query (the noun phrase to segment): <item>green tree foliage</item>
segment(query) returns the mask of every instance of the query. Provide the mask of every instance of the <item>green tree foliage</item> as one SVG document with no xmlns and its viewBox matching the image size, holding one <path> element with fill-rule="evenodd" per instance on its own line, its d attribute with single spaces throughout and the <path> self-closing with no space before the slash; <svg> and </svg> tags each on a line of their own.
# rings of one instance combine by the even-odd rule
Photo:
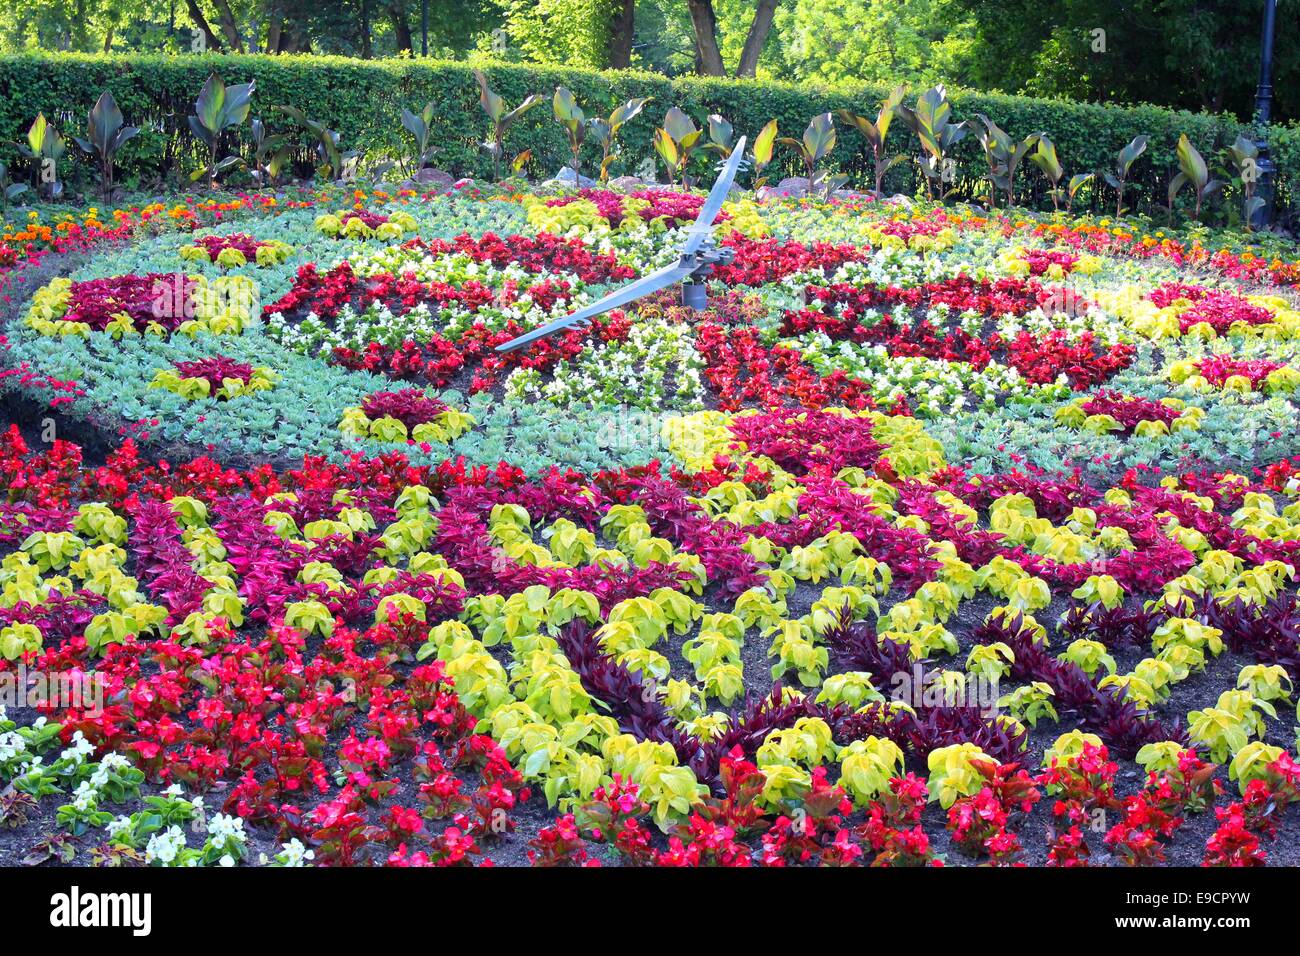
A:
<svg viewBox="0 0 1300 956">
<path fill-rule="evenodd" d="M 1259 62 L 1263 2 L 1207 3 L 1197 0 L 1139 0 L 1122 4 L 1112 0 L 951 0 L 953 8 L 974 21 L 976 41 L 964 75 L 954 80 L 988 90 L 1125 102 L 1145 101 L 1194 110 L 1231 111 L 1244 119 L 1251 115 Z M 1295 43 L 1294 26 L 1300 22 L 1300 0 L 1278 0 L 1274 82 L 1278 116 L 1295 117 L 1300 109 L 1300 44 Z"/>
<path fill-rule="evenodd" d="M 914 89 L 945 83 L 948 87 L 1102 102 L 1141 103 L 1252 116 L 1263 0 L 1209 3 L 1204 0 L 728 0 L 428 0 L 428 54 L 441 60 L 479 59 L 597 69 L 626 65 L 674 77 L 698 72 L 734 75 L 752 65 L 759 79 L 825 83 L 855 81 L 890 87 L 902 81 Z M 54 0 L 0 0 L 0 53 L 24 50 L 96 52 L 306 52 L 372 58 L 421 53 L 421 0 Z M 1275 118 L 1284 121 L 1300 117 L 1300 47 L 1293 30 L 1300 19 L 1300 0 L 1278 0 L 1275 54 Z M 702 64 L 701 23 L 707 26 L 710 66 Z"/>
<path fill-rule="evenodd" d="M 608 65 L 610 27 L 615 5 L 609 0 L 496 0 L 502 14 L 503 26 L 509 37 L 510 44 L 524 59 L 587 68 L 602 68 Z"/>
<path fill-rule="evenodd" d="M 798 0 L 779 8 L 776 25 L 781 60 L 792 79 L 831 82 L 848 79 L 879 83 L 902 82 L 919 85 L 959 81 L 975 38 L 969 21 L 956 21 L 948 0 Z"/>
</svg>

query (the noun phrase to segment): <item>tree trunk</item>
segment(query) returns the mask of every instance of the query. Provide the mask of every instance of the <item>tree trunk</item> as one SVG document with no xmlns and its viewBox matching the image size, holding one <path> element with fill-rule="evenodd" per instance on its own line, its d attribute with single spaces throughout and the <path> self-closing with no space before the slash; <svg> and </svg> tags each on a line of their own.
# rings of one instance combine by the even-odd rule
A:
<svg viewBox="0 0 1300 956">
<path fill-rule="evenodd" d="M 103 52 L 107 54 L 111 52 L 115 29 L 115 24 L 110 23 L 106 30 L 103 48 Z"/>
<path fill-rule="evenodd" d="M 716 16 L 711 0 L 687 0 L 695 39 L 695 67 L 697 75 L 716 76 L 725 76 L 725 70 L 717 40 L 717 27 Z"/>
<path fill-rule="evenodd" d="M 412 36 L 404 5 L 401 0 L 387 8 L 393 24 L 398 51 L 413 52 Z"/>
<path fill-rule="evenodd" d="M 280 47 L 282 32 L 282 21 L 278 15 L 272 15 L 268 25 L 265 52 L 269 54 L 276 54 L 280 52 Z"/>
<path fill-rule="evenodd" d="M 361 57 L 368 60 L 373 57 L 372 40 L 372 34 L 370 18 L 369 0 L 362 0 L 361 7 L 360 39 Z"/>
<path fill-rule="evenodd" d="M 72 27 L 72 48 L 79 52 L 91 52 L 87 23 L 87 15 L 84 0 L 78 0 L 74 7 Z"/>
<path fill-rule="evenodd" d="M 221 42 L 213 30 L 199 7 L 197 0 L 186 0 L 187 13 L 193 24 L 204 35 L 205 47 L 210 52 L 220 52 L 223 48 Z"/>
<path fill-rule="evenodd" d="M 305 23 L 292 19 L 281 32 L 281 52 L 292 54 L 310 52 L 310 40 Z"/>
<path fill-rule="evenodd" d="M 758 0 L 756 11 L 745 41 L 736 73 L 736 77 L 754 77 L 758 63 L 766 41 L 770 33 L 778 0 Z"/>
<path fill-rule="evenodd" d="M 610 25 L 610 39 L 608 53 L 608 67 L 615 69 L 624 69 L 630 67 L 634 35 L 635 13 L 635 0 L 618 0 Z"/>
<path fill-rule="evenodd" d="M 217 11 L 218 17 L 222 32 L 226 42 L 233 51 L 240 53 L 244 52 L 244 46 L 233 14 L 227 0 L 214 0 L 214 5 Z"/>
</svg>

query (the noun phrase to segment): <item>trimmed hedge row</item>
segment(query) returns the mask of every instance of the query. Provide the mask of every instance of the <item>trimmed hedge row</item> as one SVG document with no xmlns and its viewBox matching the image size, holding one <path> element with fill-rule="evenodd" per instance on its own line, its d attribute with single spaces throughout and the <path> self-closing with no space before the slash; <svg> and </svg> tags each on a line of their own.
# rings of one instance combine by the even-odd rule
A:
<svg viewBox="0 0 1300 956">
<path fill-rule="evenodd" d="M 435 165 L 457 175 L 486 177 L 492 164 L 480 145 L 489 124 L 479 108 L 471 67 L 461 63 L 400 59 L 367 61 L 331 56 L 17 54 L 0 57 L 0 141 L 21 140 L 36 111 L 44 111 L 67 134 L 82 129 L 85 114 L 102 88 L 111 88 L 128 121 L 144 129 L 121 153 L 122 179 L 147 182 L 161 175 L 187 174 L 199 164 L 185 120 L 208 73 L 215 71 L 229 84 L 257 80 L 253 116 L 261 115 L 271 129 L 291 132 L 292 123 L 269 108 L 279 103 L 296 106 L 340 131 L 344 148 L 362 147 L 370 154 L 405 154 L 409 141 L 399 122 L 399 109 L 435 102 Z M 652 104 L 620 134 L 625 158 L 613 165 L 612 176 L 634 171 L 652 153 L 651 134 L 669 106 L 678 105 L 702 124 L 708 114 L 718 112 L 751 137 L 770 118 L 778 119 L 782 135 L 799 136 L 812 115 L 845 107 L 872 116 L 886 89 L 866 84 L 818 86 L 690 77 L 671 79 L 638 71 L 600 72 L 542 66 L 492 65 L 486 68 L 494 88 L 513 106 L 530 93 L 550 94 L 558 84 L 569 87 L 589 116 L 605 113 L 632 96 L 652 96 Z M 949 92 L 958 120 L 984 113 L 1015 137 L 1039 130 L 1049 133 L 1068 173 L 1112 168 L 1115 152 L 1136 135 L 1147 134 L 1151 145 L 1133 169 L 1129 200 L 1144 208 L 1163 207 L 1165 188 L 1175 167 L 1174 144 L 1184 131 L 1208 159 L 1233 140 L 1242 127 L 1234 117 L 1173 111 L 1147 105 L 1120 107 L 955 90 Z M 568 159 L 563 130 L 552 120 L 549 100 L 524 117 L 509 133 L 506 150 L 512 155 L 531 148 L 537 174 L 550 175 Z M 1279 130 L 1280 203 L 1285 207 L 1299 196 L 1300 127 Z M 833 164 L 860 183 L 869 183 L 867 150 L 859 135 L 840 124 Z M 968 194 L 987 166 L 973 134 L 958 146 L 958 194 Z M 888 188 L 909 192 L 917 187 L 915 165 L 901 164 L 889 175 Z M 793 151 L 780 146 L 769 180 L 797 172 Z M 1042 177 L 1026 162 L 1024 194 L 1044 204 Z M 892 132 L 894 150 L 920 151 L 914 137 L 900 122 Z M 1104 211 L 1114 198 L 1093 188 L 1079 202 Z M 590 173 L 598 161 L 593 147 L 584 159 Z M 700 150 L 696 171 L 705 172 L 709 161 Z"/>
</svg>

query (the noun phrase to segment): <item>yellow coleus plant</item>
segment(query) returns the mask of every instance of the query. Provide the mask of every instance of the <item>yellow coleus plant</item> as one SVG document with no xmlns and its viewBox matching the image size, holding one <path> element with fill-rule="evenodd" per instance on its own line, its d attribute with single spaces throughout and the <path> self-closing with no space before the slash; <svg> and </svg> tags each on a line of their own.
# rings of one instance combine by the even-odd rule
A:
<svg viewBox="0 0 1300 956">
<path fill-rule="evenodd" d="M 948 809 L 957 799 L 978 794 L 986 779 L 975 764 L 982 763 L 998 766 L 999 762 L 986 754 L 976 744 L 965 742 L 935 749 L 926 757 L 929 774 L 927 783 L 931 800 L 937 800 L 944 809 Z"/>
<path fill-rule="evenodd" d="M 890 779 L 903 776 L 904 754 L 895 742 L 887 738 L 868 737 L 854 741 L 841 750 L 839 757 L 840 769 L 839 785 L 861 806 L 875 799 L 888 789 Z"/>
</svg>

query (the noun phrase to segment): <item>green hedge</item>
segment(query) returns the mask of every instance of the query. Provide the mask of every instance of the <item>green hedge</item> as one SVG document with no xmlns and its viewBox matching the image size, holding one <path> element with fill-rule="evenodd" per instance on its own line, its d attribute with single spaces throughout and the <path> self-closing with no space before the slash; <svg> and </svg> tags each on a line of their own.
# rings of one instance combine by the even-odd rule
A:
<svg viewBox="0 0 1300 956">
<path fill-rule="evenodd" d="M 470 67 L 462 63 L 402 59 L 365 61 L 338 57 L 223 55 L 181 56 L 137 55 L 23 54 L 0 57 L 0 141 L 20 140 L 39 109 L 67 132 L 80 131 L 86 111 L 103 88 L 111 88 L 128 121 L 147 128 L 122 151 L 123 179 L 145 185 L 161 175 L 187 174 L 198 162 L 185 120 L 207 75 L 214 70 L 229 84 L 256 79 L 254 110 L 273 129 L 288 130 L 289 122 L 269 107 L 291 103 L 340 131 L 345 148 L 364 147 L 371 155 L 404 152 L 406 136 L 398 120 L 401 106 L 416 108 L 432 99 L 436 105 L 436 165 L 456 175 L 485 176 L 491 164 L 479 145 L 487 129 Z M 690 77 L 671 79 L 648 73 L 583 71 L 544 66 L 488 65 L 493 86 L 512 106 L 533 91 L 548 94 L 559 84 L 568 86 L 591 117 L 630 97 L 649 95 L 654 101 L 621 134 L 626 160 L 614 166 L 613 174 L 632 171 L 651 153 L 651 133 L 669 106 L 678 105 L 702 124 L 709 113 L 722 113 L 740 133 L 754 134 L 768 119 L 777 118 L 783 135 L 800 135 L 811 115 L 845 107 L 872 114 L 886 90 L 865 84 L 818 86 Z M 1131 198 L 1147 208 L 1162 206 L 1179 133 L 1186 133 L 1207 158 L 1232 141 L 1241 127 L 1233 117 L 1172 111 L 1152 106 L 1119 107 L 954 90 L 949 93 L 959 120 L 984 113 L 1016 137 L 1041 129 L 1051 136 L 1068 173 L 1111 168 L 1114 153 L 1138 133 L 1150 136 L 1150 148 L 1134 168 Z M 506 143 L 511 155 L 528 148 L 537 162 L 533 172 L 549 176 L 568 159 L 563 131 L 551 119 L 549 102 L 535 108 L 512 131 Z M 841 124 L 834 162 L 858 183 L 866 183 L 868 158 L 861 137 Z M 1284 205 L 1297 193 L 1293 178 L 1300 167 L 1300 129 L 1286 129 L 1277 153 L 1282 170 L 1280 189 Z M 982 152 L 972 134 L 957 149 L 964 193 L 986 170 Z M 890 174 L 889 188 L 906 191 L 915 189 L 915 167 L 902 163 Z M 770 180 L 795 171 L 793 151 L 780 146 Z M 1044 202 L 1040 175 L 1026 162 L 1025 184 L 1039 204 Z M 894 149 L 918 150 L 910 131 L 896 123 Z M 1095 193 L 1083 200 L 1101 209 L 1114 202 L 1109 193 L 1097 204 Z M 595 167 L 594 148 L 583 158 L 589 172 Z M 705 172 L 708 161 L 701 152 L 697 170 Z"/>
</svg>

